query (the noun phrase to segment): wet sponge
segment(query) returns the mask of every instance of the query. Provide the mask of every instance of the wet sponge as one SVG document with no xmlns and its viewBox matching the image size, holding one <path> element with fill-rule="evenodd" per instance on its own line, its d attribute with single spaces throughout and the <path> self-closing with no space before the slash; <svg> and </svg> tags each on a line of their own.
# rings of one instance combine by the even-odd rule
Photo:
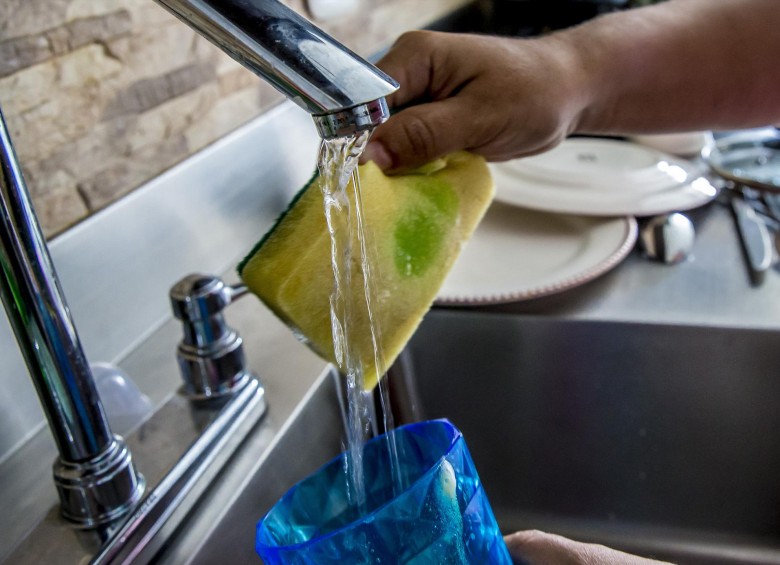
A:
<svg viewBox="0 0 780 565">
<path fill-rule="evenodd" d="M 353 295 L 347 298 L 352 302 L 353 316 L 348 331 L 352 346 L 363 366 L 365 388 L 370 389 L 407 343 L 430 307 L 464 243 L 474 231 L 492 199 L 494 187 L 487 165 L 482 158 L 465 152 L 459 152 L 438 160 L 410 174 L 387 176 L 372 162 L 361 165 L 359 170 L 364 218 L 376 294 L 371 305 L 372 315 L 379 329 L 381 357 L 377 368 L 363 292 L 363 274 L 358 260 L 351 264 Z M 315 177 L 296 197 L 274 226 L 238 267 L 239 274 L 248 287 L 284 322 L 317 353 L 328 361 L 336 363 L 332 337 L 329 297 L 333 287 L 330 238 L 327 229 L 319 177 Z"/>
</svg>

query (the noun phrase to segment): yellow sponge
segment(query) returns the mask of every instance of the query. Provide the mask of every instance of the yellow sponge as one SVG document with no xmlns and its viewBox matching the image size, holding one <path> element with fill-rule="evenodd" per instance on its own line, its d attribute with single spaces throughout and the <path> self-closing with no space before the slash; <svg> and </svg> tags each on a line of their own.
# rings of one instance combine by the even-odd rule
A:
<svg viewBox="0 0 780 565">
<path fill-rule="evenodd" d="M 354 314 L 349 330 L 352 346 L 364 367 L 364 388 L 371 389 L 407 343 L 430 307 L 464 243 L 474 231 L 492 199 L 494 187 L 487 165 L 482 158 L 465 152 L 459 152 L 438 160 L 410 174 L 387 176 L 372 162 L 360 166 L 359 172 L 365 225 L 369 239 L 368 248 L 376 250 L 371 256 L 376 295 L 371 307 L 381 337 L 380 350 L 384 357 L 377 369 L 365 306 L 362 272 L 358 260 L 352 264 L 353 296 L 347 298 L 352 301 Z M 319 180 L 316 176 L 296 197 L 275 225 L 238 267 L 239 274 L 248 287 L 283 321 L 315 351 L 326 360 L 335 363 L 331 326 L 329 298 L 333 285 L 330 243 Z"/>
</svg>

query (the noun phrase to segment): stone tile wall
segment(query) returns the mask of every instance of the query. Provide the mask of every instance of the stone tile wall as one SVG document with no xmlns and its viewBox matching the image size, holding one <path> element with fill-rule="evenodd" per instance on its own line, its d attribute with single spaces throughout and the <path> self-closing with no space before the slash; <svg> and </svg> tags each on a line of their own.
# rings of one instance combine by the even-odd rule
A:
<svg viewBox="0 0 780 565">
<path fill-rule="evenodd" d="M 1 0 L 0 5 L 0 102 L 38 214 L 47 236 L 54 235 L 128 193 L 150 179 L 279 102 L 282 95 L 201 38 L 151 0 Z M 469 0 L 360 0 L 360 10 L 341 22 L 319 24 L 359 54 L 368 55 L 391 42 L 403 30 L 420 27 L 464 4 Z M 284 0 L 294 9 L 307 15 L 305 0 Z"/>
</svg>

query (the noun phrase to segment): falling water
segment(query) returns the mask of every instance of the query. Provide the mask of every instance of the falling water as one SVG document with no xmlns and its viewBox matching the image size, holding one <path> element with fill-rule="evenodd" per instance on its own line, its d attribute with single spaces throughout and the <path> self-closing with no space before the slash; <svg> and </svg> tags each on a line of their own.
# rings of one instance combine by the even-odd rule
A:
<svg viewBox="0 0 780 565">
<path fill-rule="evenodd" d="M 356 331 L 369 331 L 373 346 L 374 362 L 380 377 L 384 370 L 384 358 L 380 345 L 380 328 L 373 314 L 372 305 L 378 296 L 376 286 L 379 273 L 375 272 L 374 251 L 367 237 L 367 228 L 364 224 L 361 190 L 357 166 L 358 159 L 368 140 L 370 133 L 365 131 L 357 136 L 324 140 L 321 145 L 318 165 L 321 177 L 326 220 L 331 240 L 331 254 L 334 277 L 334 286 L 330 298 L 330 312 L 335 355 L 347 398 L 347 415 L 346 419 L 347 453 L 346 457 L 348 494 L 353 506 L 363 507 L 365 500 L 365 480 L 362 461 L 363 444 L 375 427 L 372 393 L 364 389 L 364 369 L 356 348 L 356 340 L 349 334 Z M 385 430 L 391 430 L 393 425 L 386 379 L 380 379 L 379 389 Z M 397 476 L 395 445 L 389 441 L 391 472 Z M 362 312 L 368 327 L 359 327 L 356 323 Z M 351 266 L 358 261 L 361 268 L 354 272 Z M 353 274 L 362 280 L 353 280 Z M 350 187 L 354 193 L 350 200 Z"/>
</svg>

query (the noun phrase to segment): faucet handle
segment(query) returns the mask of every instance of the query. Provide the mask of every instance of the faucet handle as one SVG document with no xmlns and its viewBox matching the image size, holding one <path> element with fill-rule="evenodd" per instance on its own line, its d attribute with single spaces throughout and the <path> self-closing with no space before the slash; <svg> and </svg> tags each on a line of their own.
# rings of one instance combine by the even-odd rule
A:
<svg viewBox="0 0 780 565">
<path fill-rule="evenodd" d="M 222 398 L 239 390 L 253 375 L 246 367 L 242 337 L 224 321 L 223 309 L 249 291 L 245 285 L 229 286 L 216 276 L 201 274 L 191 274 L 178 281 L 171 289 L 169 295 L 174 316 L 183 322 L 183 338 L 177 348 L 177 357 L 184 382 L 183 392 L 192 399 L 199 400 Z"/>
</svg>

